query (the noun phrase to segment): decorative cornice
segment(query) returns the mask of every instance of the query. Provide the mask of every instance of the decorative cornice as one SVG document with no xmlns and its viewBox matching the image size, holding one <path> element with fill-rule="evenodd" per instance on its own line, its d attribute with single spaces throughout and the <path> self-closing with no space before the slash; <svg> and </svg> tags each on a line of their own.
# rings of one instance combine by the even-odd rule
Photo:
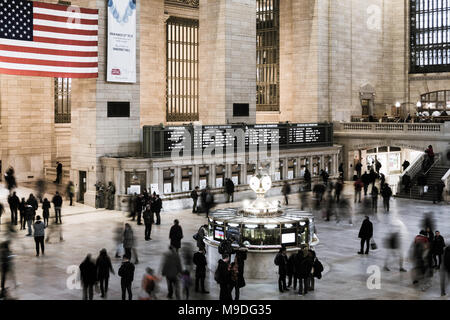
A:
<svg viewBox="0 0 450 320">
<path fill-rule="evenodd" d="M 199 0 L 165 0 L 166 2 L 166 3 L 182 5 L 191 7 L 198 8 L 199 6 Z"/>
</svg>

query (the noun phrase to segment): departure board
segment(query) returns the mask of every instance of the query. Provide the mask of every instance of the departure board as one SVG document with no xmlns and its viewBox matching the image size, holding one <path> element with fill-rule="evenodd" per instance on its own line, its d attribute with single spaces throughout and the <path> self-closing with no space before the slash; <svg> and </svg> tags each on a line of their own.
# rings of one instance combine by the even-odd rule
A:
<svg viewBox="0 0 450 320">
<path fill-rule="evenodd" d="M 144 126 L 144 156 L 151 157 L 165 157 L 170 156 L 172 152 L 179 152 L 187 146 L 191 148 L 192 153 L 199 150 L 222 150 L 224 154 L 228 150 L 239 150 L 238 143 L 243 143 L 246 151 L 256 151 L 263 146 L 269 150 L 274 146 L 280 149 L 328 146 L 333 145 L 333 128 L 332 124 L 322 124 L 261 124 L 255 125 L 237 124 L 233 125 L 183 126 L 170 126 L 166 127 L 158 126 Z"/>
</svg>

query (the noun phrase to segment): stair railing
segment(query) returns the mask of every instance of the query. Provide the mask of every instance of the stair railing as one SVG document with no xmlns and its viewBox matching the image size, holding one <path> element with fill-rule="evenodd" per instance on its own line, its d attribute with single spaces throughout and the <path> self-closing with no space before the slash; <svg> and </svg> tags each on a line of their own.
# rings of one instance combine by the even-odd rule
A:
<svg viewBox="0 0 450 320">
<path fill-rule="evenodd" d="M 410 166 L 399 176 L 399 180 L 397 186 L 397 193 L 400 193 L 402 189 L 402 180 L 403 176 L 407 173 L 411 176 L 411 181 L 413 181 L 414 177 L 420 172 L 425 155 L 426 156 L 424 152 L 420 154 L 419 154 Z M 411 194 L 412 188 L 410 190 L 410 197 L 411 199 Z"/>
<path fill-rule="evenodd" d="M 435 156 L 435 160 L 434 162 L 430 167 L 425 173 L 425 175 L 429 175 L 428 174 L 431 170 L 432 169 L 438 164 L 439 164 L 441 159 L 441 155 L 440 153 L 436 155 Z"/>
</svg>

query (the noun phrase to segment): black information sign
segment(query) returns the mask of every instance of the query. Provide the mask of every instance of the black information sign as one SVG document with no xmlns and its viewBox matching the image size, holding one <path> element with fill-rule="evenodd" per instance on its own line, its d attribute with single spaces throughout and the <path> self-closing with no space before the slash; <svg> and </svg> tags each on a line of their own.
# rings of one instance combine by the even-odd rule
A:
<svg viewBox="0 0 450 320">
<path fill-rule="evenodd" d="M 223 154 L 228 150 L 239 150 L 239 143 L 244 143 L 246 151 L 258 151 L 259 148 L 266 147 L 268 151 L 275 147 L 280 149 L 333 146 L 333 128 L 332 124 L 272 124 L 250 125 L 240 125 L 192 126 L 170 126 L 166 127 L 158 126 L 144 126 L 144 156 L 153 158 L 156 157 L 168 157 L 175 151 L 180 152 L 186 146 L 190 146 L 192 153 L 200 151 L 201 153 L 206 149 L 215 150 L 223 148 Z"/>
</svg>

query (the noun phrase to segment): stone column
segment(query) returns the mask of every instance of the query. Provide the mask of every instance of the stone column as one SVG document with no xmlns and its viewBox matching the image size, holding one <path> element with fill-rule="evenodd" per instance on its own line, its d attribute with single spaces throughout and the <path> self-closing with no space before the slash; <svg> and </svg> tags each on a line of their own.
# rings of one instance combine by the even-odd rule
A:
<svg viewBox="0 0 450 320">
<path fill-rule="evenodd" d="M 199 68 L 200 80 L 199 87 L 200 103 L 199 107 L 200 119 L 204 124 L 239 122 L 255 123 L 256 119 L 256 6 L 256 0 L 201 0 L 199 14 Z M 249 117 L 233 117 L 233 103 L 249 104 Z"/>
</svg>

